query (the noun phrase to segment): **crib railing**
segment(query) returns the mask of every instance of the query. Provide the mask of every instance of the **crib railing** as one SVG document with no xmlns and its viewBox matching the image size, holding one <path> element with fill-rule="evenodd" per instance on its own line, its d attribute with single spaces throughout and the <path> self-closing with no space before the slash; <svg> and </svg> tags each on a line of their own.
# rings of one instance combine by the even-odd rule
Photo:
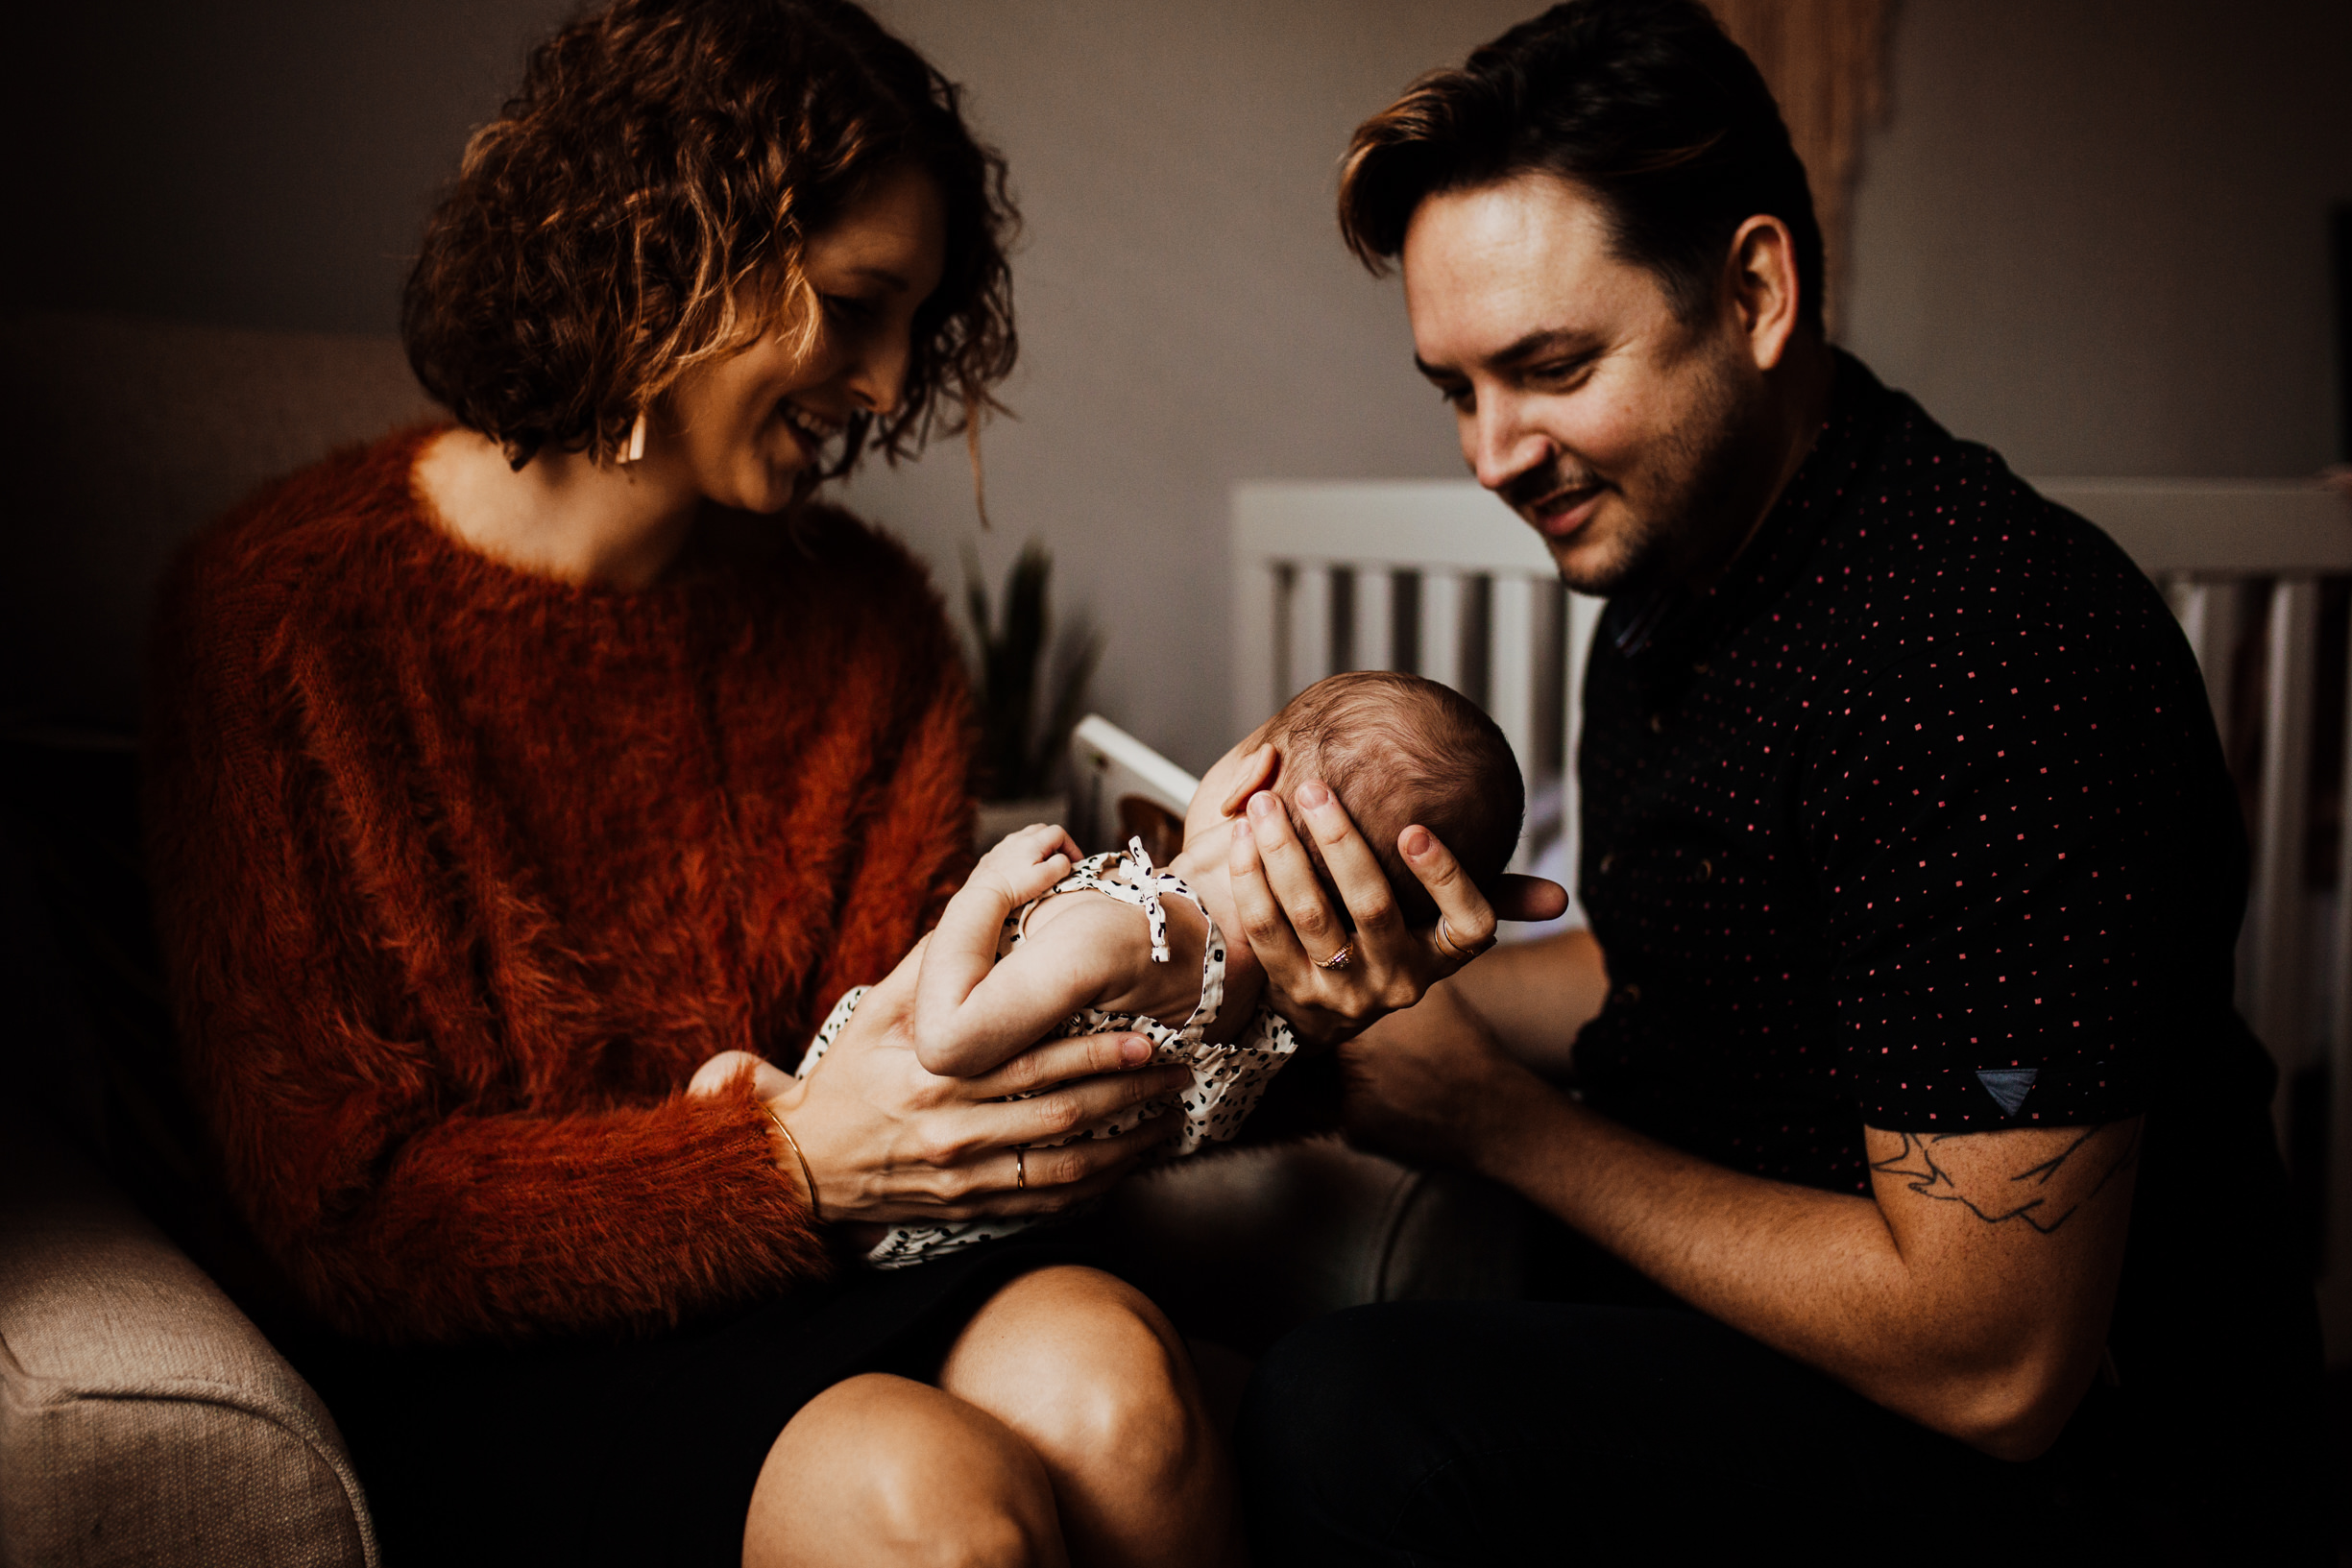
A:
<svg viewBox="0 0 2352 1568">
<path fill-rule="evenodd" d="M 2041 491 L 2102 526 L 2166 591 L 2197 656 L 2219 727 L 2252 786 L 2253 878 L 2239 960 L 2239 1005 L 2282 1068 L 2279 1115 L 2291 1167 L 2322 1217 L 2323 1298 L 2332 1361 L 2352 1361 L 2352 654 L 2340 624 L 2323 647 L 2320 623 L 2325 581 L 2352 573 L 2352 503 L 2315 483 L 2058 479 L 2036 482 Z M 1601 602 L 1562 592 L 1550 560 L 1531 531 L 1493 497 L 1467 481 L 1247 482 L 1233 492 L 1231 553 L 1238 651 L 1232 695 L 1237 734 L 1315 679 L 1346 668 L 1404 668 L 1449 683 L 1485 705 L 1520 757 L 1535 808 L 1516 863 L 1556 872 L 1574 867 L 1577 804 L 1573 761 L 1584 669 Z M 2315 886 L 2306 872 L 2314 822 L 2314 749 L 2323 688 L 2341 705 L 2342 766 L 2323 769 L 2337 839 L 2332 886 Z"/>
<path fill-rule="evenodd" d="M 1525 868 L 1558 835 L 1550 860 L 1573 865 L 1574 771 L 1565 765 L 1580 722 L 1584 664 L 1602 601 L 1564 593 L 1546 551 L 1522 521 L 1477 485 L 1449 480 L 1347 483 L 1261 482 L 1236 486 L 1233 501 L 1234 606 L 1239 643 L 1233 687 L 1234 727 L 1241 734 L 1314 680 L 1346 669 L 1402 669 L 1443 681 L 1482 703 L 1520 759 L 1531 803 L 1557 801 L 1557 809 L 1532 808 L 1516 863 Z"/>
</svg>

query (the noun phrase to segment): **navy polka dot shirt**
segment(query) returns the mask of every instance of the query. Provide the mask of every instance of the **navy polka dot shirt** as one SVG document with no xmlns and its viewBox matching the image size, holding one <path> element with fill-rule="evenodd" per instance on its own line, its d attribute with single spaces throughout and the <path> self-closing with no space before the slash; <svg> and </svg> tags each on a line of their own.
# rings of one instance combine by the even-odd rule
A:
<svg viewBox="0 0 2352 1568">
<path fill-rule="evenodd" d="M 1944 1133 L 2097 1122 L 2137 1113 L 2183 1083 L 2258 1092 L 2268 1063 L 2231 1009 L 2232 950 L 2244 901 L 2244 834 L 2193 656 L 2156 589 L 2101 532 L 2032 493 L 1987 448 L 1956 440 L 1843 354 L 1831 414 L 1809 456 L 1757 536 L 1709 592 L 1618 596 L 1604 615 L 1587 678 L 1581 893 L 1608 960 L 1612 993 L 1575 1049 L 1587 1102 L 1682 1147 L 1752 1173 L 1866 1194 L 1862 1127 Z"/>
</svg>

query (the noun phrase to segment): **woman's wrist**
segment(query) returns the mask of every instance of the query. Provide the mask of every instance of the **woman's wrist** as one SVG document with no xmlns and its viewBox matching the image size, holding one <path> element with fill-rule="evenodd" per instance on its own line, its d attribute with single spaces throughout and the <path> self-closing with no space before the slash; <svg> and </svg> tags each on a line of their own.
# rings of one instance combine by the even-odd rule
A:
<svg viewBox="0 0 2352 1568">
<path fill-rule="evenodd" d="M 797 1109 L 806 1093 L 788 1092 L 759 1102 L 774 1130 L 771 1146 L 781 1143 L 781 1147 L 774 1150 L 774 1165 L 789 1178 L 797 1178 L 813 1222 L 824 1223 L 825 1219 L 815 1175 L 803 1146 L 786 1119 L 788 1109 Z"/>
</svg>

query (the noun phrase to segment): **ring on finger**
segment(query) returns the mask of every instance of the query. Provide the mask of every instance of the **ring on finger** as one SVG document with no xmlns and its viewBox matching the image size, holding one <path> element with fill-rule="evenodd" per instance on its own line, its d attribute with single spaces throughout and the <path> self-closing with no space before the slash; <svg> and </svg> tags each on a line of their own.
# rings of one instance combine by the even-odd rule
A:
<svg viewBox="0 0 2352 1568">
<path fill-rule="evenodd" d="M 1014 1186 L 1016 1191 L 1022 1191 L 1026 1189 L 1025 1148 L 1017 1146 L 1014 1150 L 1016 1162 L 1015 1182 Z"/>
<path fill-rule="evenodd" d="M 1441 915 L 1434 936 L 1436 944 L 1445 956 L 1466 961 L 1476 956 L 1481 950 L 1463 946 L 1457 943 L 1444 917 Z"/>
<path fill-rule="evenodd" d="M 1345 944 L 1329 957 L 1320 961 L 1319 967 L 1333 971 L 1345 970 L 1348 966 L 1352 957 L 1352 943 Z"/>
</svg>

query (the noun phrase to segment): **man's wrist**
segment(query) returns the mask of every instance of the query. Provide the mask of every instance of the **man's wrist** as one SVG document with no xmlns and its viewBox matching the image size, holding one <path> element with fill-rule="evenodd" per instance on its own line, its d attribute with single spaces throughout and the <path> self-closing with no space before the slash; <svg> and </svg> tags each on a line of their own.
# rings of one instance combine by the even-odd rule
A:
<svg viewBox="0 0 2352 1568">
<path fill-rule="evenodd" d="M 1467 1162 L 1480 1176 L 1525 1191 L 1546 1166 L 1556 1165 L 1563 1144 L 1573 1135 L 1577 1106 L 1565 1093 L 1509 1059 L 1497 1057 L 1499 1068 L 1481 1088 L 1481 1102 L 1465 1153 Z"/>
</svg>

